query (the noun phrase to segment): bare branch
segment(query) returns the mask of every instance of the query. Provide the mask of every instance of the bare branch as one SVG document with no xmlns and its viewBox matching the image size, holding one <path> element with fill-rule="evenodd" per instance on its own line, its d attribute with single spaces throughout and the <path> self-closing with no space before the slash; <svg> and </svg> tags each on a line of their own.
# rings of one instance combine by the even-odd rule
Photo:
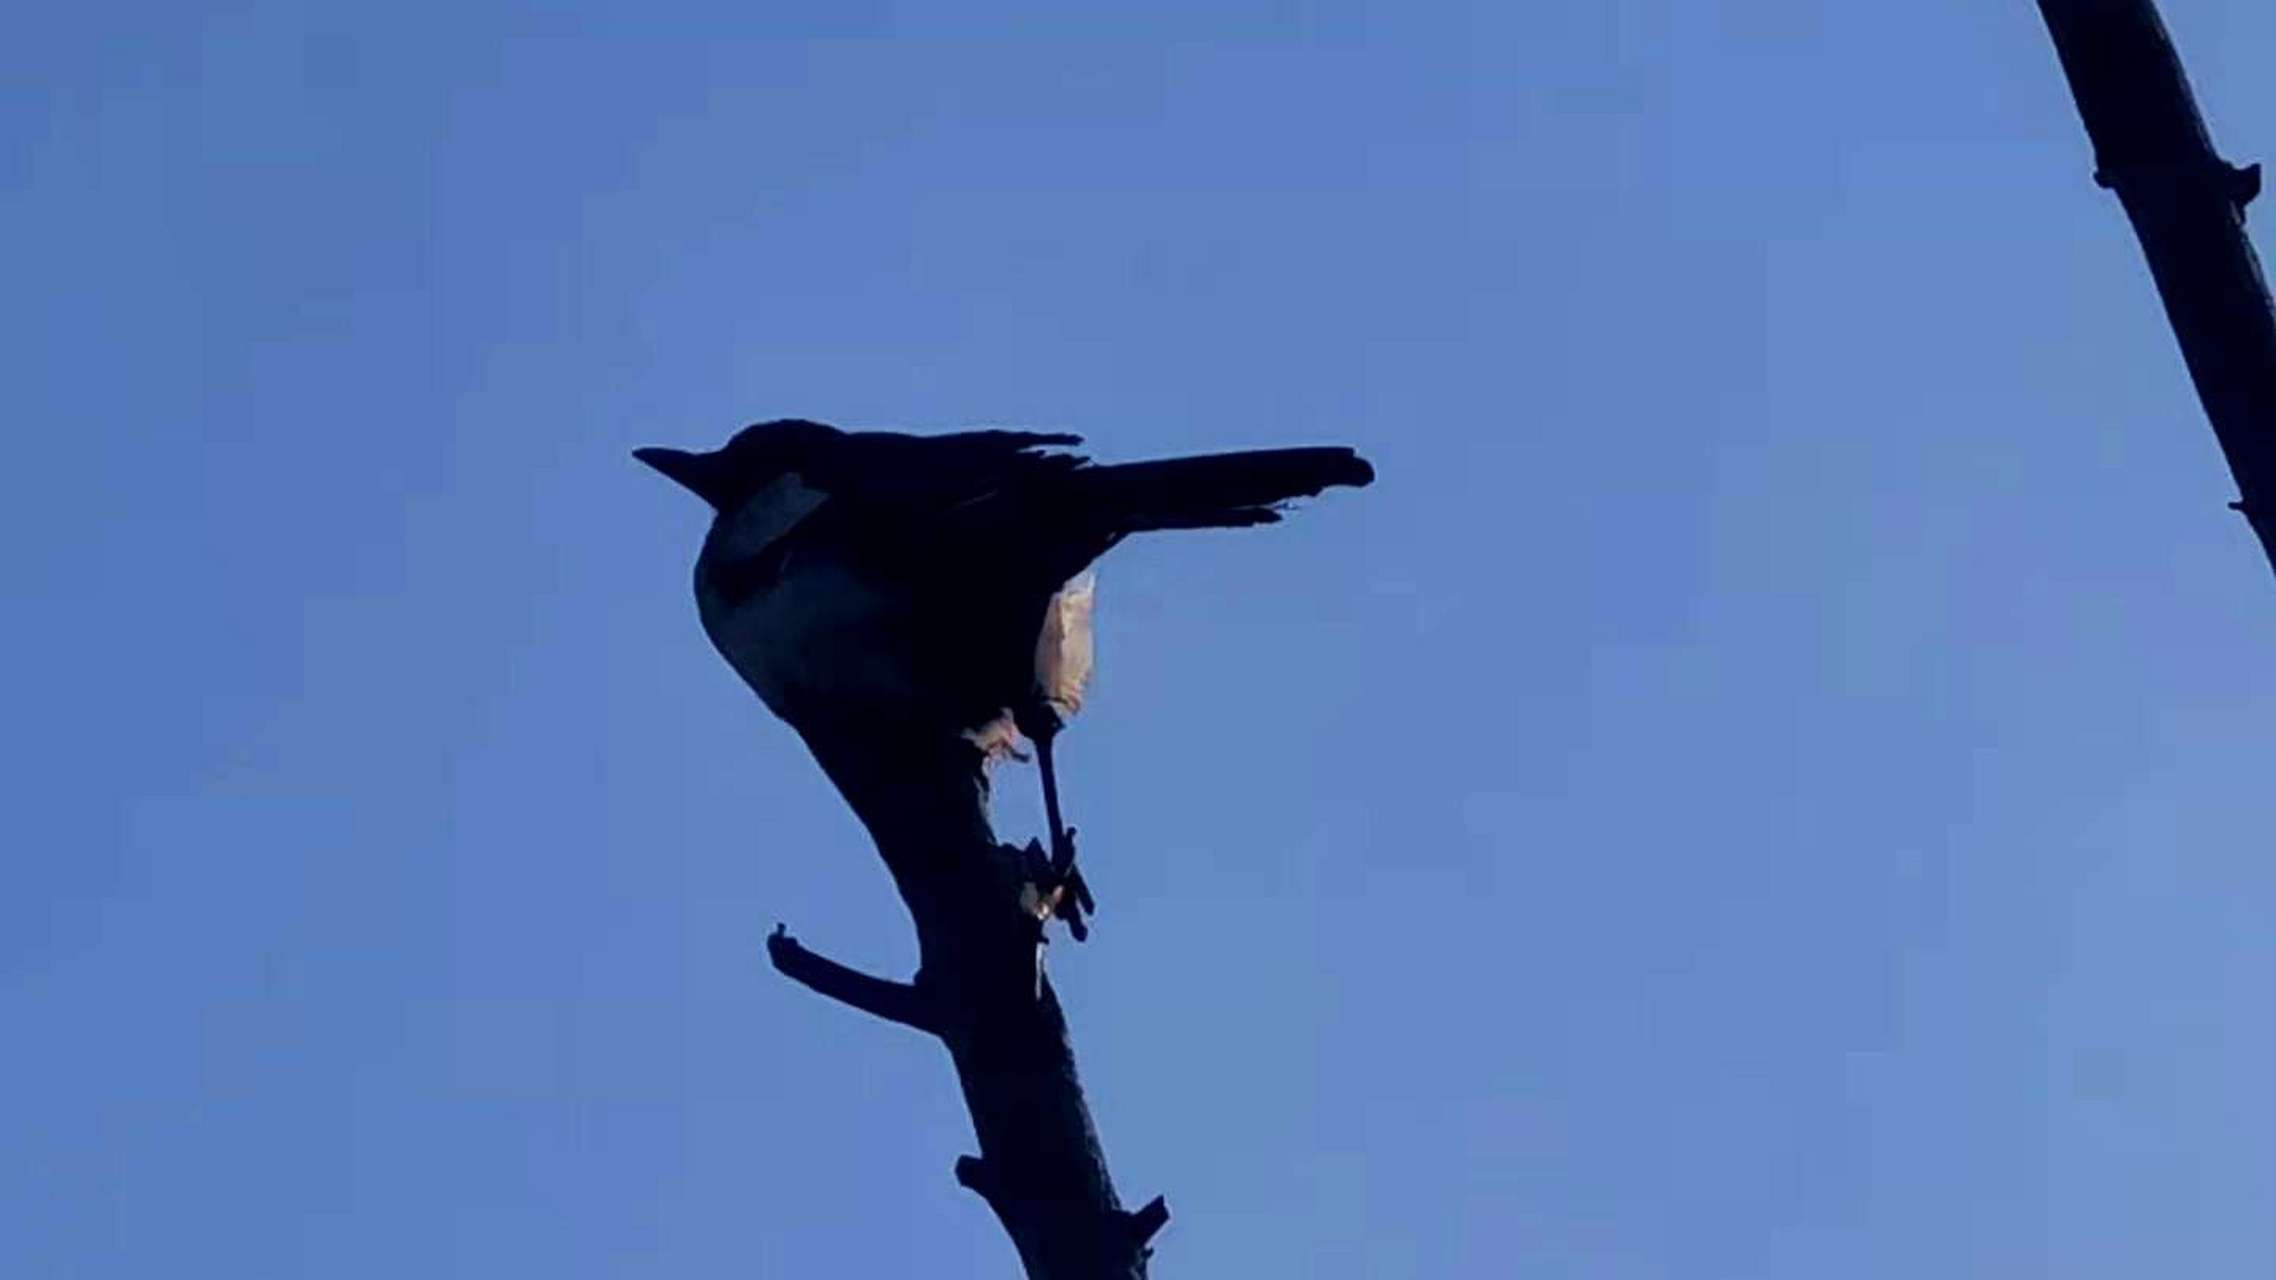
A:
<svg viewBox="0 0 2276 1280">
<path fill-rule="evenodd" d="M 874 977 L 840 964 L 802 946 L 779 922 L 766 941 L 771 963 L 780 972 L 812 990 L 871 1015 L 935 1035 L 940 1034 L 937 1020 L 931 1014 L 923 992 L 917 986 Z"/>
<path fill-rule="evenodd" d="M 1139 1210 L 1126 1216 L 1134 1245 L 1143 1249 L 1167 1222 L 1170 1215 L 1164 1198 L 1157 1195 Z"/>
<path fill-rule="evenodd" d="M 978 1142 L 978 1154 L 957 1161 L 957 1181 L 979 1193 L 1011 1239 L 1030 1280 L 1146 1280 L 1151 1237 L 1168 1215 L 1158 1206 L 1126 1211 L 1115 1191 L 1078 1075 L 1063 1012 L 1039 961 L 1040 921 L 1019 902 L 1020 888 L 1050 868 L 1028 866 L 1026 850 L 1000 843 L 987 819 L 983 760 L 968 742 L 910 733 L 906 724 L 839 718 L 827 731 L 805 730 L 807 744 L 873 839 L 917 930 L 920 976 L 913 986 L 880 981 L 815 956 L 780 931 L 769 943 L 778 968 L 833 998 L 936 1034 L 948 1049 Z"/>
<path fill-rule="evenodd" d="M 2276 318 L 2254 249 L 2244 231 L 2244 208 L 2262 188 L 2260 166 L 2233 166 L 2216 152 L 2175 49 L 2152 0 L 2038 0 L 2093 148 L 2096 182 L 2116 193 L 2138 237 L 2197 391 L 2242 494 L 2231 506 L 2245 516 L 2276 568 Z"/>
</svg>

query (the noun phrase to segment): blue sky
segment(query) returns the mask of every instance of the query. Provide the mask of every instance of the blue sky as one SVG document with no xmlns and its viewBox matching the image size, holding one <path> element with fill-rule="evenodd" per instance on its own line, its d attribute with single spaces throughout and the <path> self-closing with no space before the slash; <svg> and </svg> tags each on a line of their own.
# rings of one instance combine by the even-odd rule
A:
<svg viewBox="0 0 2276 1280">
<path fill-rule="evenodd" d="M 778 918 L 833 956 L 905 972 L 913 946 L 879 864 L 799 748 L 707 649 L 687 592 L 701 512 L 625 456 L 781 414 L 919 430 L 1003 422 L 1082 431 L 1105 458 L 1276 443 L 1352 442 L 1384 477 L 1277 529 L 1131 544 L 1102 565 L 1100 682 L 1066 747 L 1069 794 L 1103 910 L 1091 944 L 1052 948 L 1097 1118 L 1127 1197 L 1169 1196 L 1163 1276 L 1710 1278 L 2247 1275 L 2276 1254 L 2271 1030 L 2276 600 L 2116 206 L 2102 193 L 2038 18 L 2027 5 L 1154 3 L 1138 5 L 63 6 L 17 16 L 0 50 L 6 399 L 6 877 L 0 889 L 0 1274 L 23 1277 L 1008 1275 L 1016 1264 L 989 1215 L 949 1174 L 970 1133 L 938 1048 L 799 991 L 764 967 L 759 942 Z M 2167 0 L 2215 133 L 2232 156 L 2276 156 L 2276 10 L 2244 0 Z M 1005 828 L 1033 829 L 1030 776 L 1002 784 Z"/>
</svg>

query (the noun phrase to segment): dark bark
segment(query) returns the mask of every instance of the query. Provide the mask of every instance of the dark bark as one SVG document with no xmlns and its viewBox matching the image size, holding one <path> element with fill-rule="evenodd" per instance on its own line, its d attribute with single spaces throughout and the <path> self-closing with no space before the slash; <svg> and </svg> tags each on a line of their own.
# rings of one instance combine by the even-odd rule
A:
<svg viewBox="0 0 2276 1280">
<path fill-rule="evenodd" d="M 777 970 L 811 989 L 871 1015 L 919 1030 L 937 1034 L 937 1020 L 930 1014 L 924 992 L 913 984 L 898 983 L 864 974 L 814 953 L 788 935 L 786 927 L 779 924 L 768 940 L 769 957 Z"/>
<path fill-rule="evenodd" d="M 770 957 L 781 972 L 834 1000 L 939 1037 L 951 1054 L 981 1152 L 954 1161 L 954 1177 L 981 1197 L 1009 1234 L 1031 1280 L 1144 1280 L 1151 1237 L 1169 1217 L 1159 1197 L 1134 1213 L 1125 1210 L 1115 1192 L 1078 1077 L 1062 1011 L 1041 965 L 1042 923 L 1021 908 L 1020 889 L 1034 862 L 996 840 L 988 820 L 980 755 L 962 740 L 914 739 L 905 725 L 843 725 L 834 739 L 809 736 L 808 745 L 875 842 L 917 929 L 920 972 L 906 984 L 865 975 L 809 951 L 779 927 L 769 942 Z"/>
<path fill-rule="evenodd" d="M 2256 255 L 2244 230 L 2244 209 L 2260 187 L 2260 167 L 2235 168 L 2217 155 L 2180 62 L 2152 0 L 2038 0 L 2095 152 L 2095 181 L 2116 193 L 2134 227 L 2200 398 L 2240 489 L 2235 508 L 2244 514 L 2276 568 L 2276 319 Z"/>
</svg>

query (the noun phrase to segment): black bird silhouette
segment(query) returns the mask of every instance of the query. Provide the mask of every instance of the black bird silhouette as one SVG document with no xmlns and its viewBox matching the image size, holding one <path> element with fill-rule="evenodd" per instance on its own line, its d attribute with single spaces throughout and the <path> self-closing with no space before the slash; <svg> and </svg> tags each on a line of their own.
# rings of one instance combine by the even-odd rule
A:
<svg viewBox="0 0 2276 1280">
<path fill-rule="evenodd" d="M 1103 465 L 1058 448 L 1078 445 L 1079 436 L 990 429 L 934 436 L 840 430 L 818 422 L 788 419 L 748 426 L 714 452 L 643 447 L 634 456 L 704 499 L 716 514 L 695 566 L 695 593 L 704 631 L 765 704 L 811 743 L 819 732 L 847 725 L 890 726 L 894 732 L 964 736 L 980 745 L 1008 743 L 1010 723 L 1037 743 L 1057 871 L 1089 910 L 1085 888 L 1072 875 L 1072 841 L 1060 819 L 1050 747 L 1088 668 L 1087 592 L 1061 594 L 1094 560 L 1129 534 L 1159 530 L 1250 526 L 1277 522 L 1282 504 L 1336 486 L 1364 486 L 1374 478 L 1371 466 L 1347 447 L 1288 448 Z"/>
</svg>

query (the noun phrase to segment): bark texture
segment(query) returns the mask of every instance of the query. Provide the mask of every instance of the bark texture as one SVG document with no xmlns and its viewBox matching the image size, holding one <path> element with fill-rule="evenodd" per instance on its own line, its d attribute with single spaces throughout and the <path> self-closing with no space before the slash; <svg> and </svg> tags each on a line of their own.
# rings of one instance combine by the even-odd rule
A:
<svg viewBox="0 0 2276 1280">
<path fill-rule="evenodd" d="M 1042 923 L 1021 908 L 1020 888 L 1034 868 L 1033 860 L 998 842 L 989 824 L 980 753 L 962 740 L 913 739 L 905 725 L 845 726 L 837 739 L 806 738 L 815 756 L 872 836 L 917 929 L 920 971 L 906 983 L 866 975 L 816 954 L 778 927 L 767 946 L 776 969 L 813 990 L 866 1012 L 940 1038 L 952 1056 L 980 1149 L 955 1161 L 954 1177 L 981 1197 L 1009 1234 L 1031 1280 L 1144 1280 L 1152 1238 L 1169 1216 L 1159 1197 L 1133 1213 L 1122 1208 L 1081 1088 L 1062 1010 L 1041 965 Z"/>
<path fill-rule="evenodd" d="M 2139 239 L 2191 376 L 2242 495 L 2232 506 L 2244 514 L 2276 569 L 2276 319 L 2258 261 L 2244 228 L 2245 207 L 2260 190 L 2260 166 L 2235 167 L 2217 155 L 2176 51 L 2152 0 L 2038 0 L 2093 148 L 2097 183 L 2116 193 Z"/>
</svg>

